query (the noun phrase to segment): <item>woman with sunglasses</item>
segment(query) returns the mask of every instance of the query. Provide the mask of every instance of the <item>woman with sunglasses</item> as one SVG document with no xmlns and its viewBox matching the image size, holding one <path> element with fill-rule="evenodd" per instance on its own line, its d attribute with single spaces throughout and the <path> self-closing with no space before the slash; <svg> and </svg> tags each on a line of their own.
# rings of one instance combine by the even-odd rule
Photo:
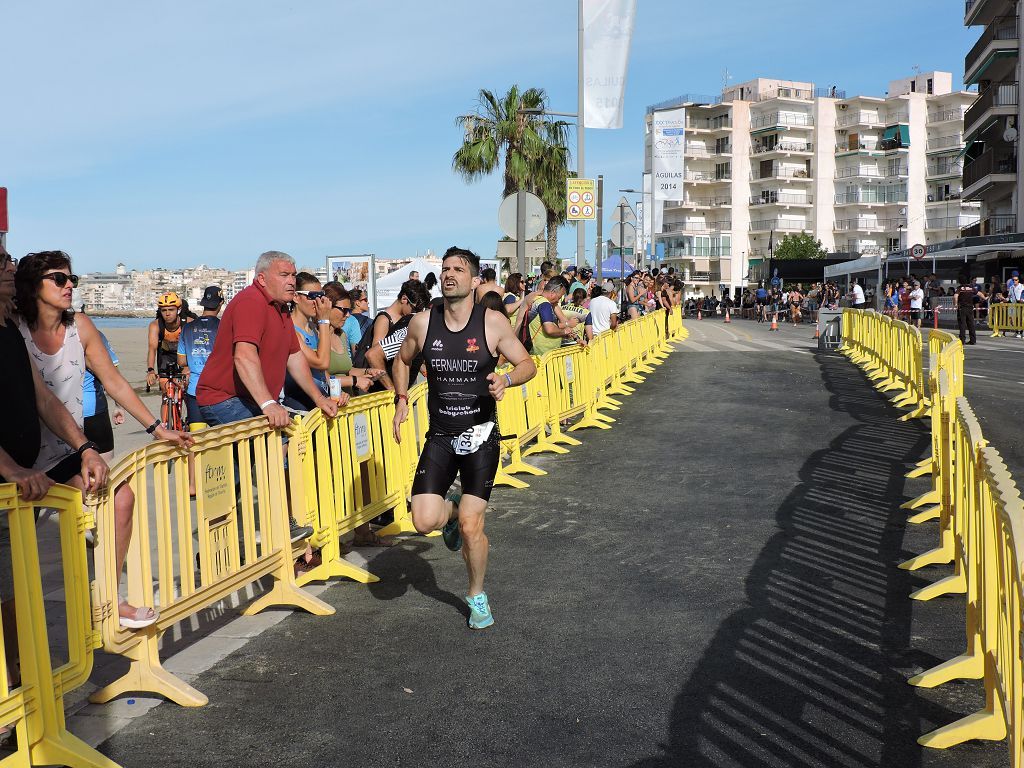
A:
<svg viewBox="0 0 1024 768">
<path fill-rule="evenodd" d="M 344 328 L 349 326 L 352 308 L 352 302 L 348 292 L 340 282 L 331 281 L 323 285 L 323 291 L 331 303 L 330 321 L 333 332 L 331 339 L 331 351 L 328 374 L 338 380 L 342 387 L 353 390 L 353 394 L 365 394 L 384 371 L 379 369 L 365 368 L 354 368 L 351 357 L 351 345 Z"/>
<path fill-rule="evenodd" d="M 193 442 L 187 434 L 166 429 L 149 411 L 113 363 L 99 332 L 87 316 L 74 314 L 71 309 L 72 289 L 78 285 L 78 277 L 72 274 L 70 256 L 60 251 L 47 251 L 28 255 L 19 262 L 15 278 L 19 330 L 42 377 L 54 394 L 71 413 L 81 428 L 84 422 L 82 405 L 84 373 L 87 367 L 111 397 L 137 420 L 154 438 L 167 440 L 186 450 Z M 35 467 L 44 470 L 54 481 L 87 490 L 79 473 L 84 452 L 96 447 L 91 441 L 77 448 L 67 445 L 41 423 L 42 441 Z M 127 483 L 122 483 L 114 490 L 114 548 L 119 582 L 132 534 L 135 496 Z M 118 608 L 121 625 L 132 630 L 153 624 L 159 616 L 153 608 L 133 606 L 122 601 Z"/>
<path fill-rule="evenodd" d="M 331 302 L 326 296 L 318 279 L 310 273 L 300 271 L 296 276 L 295 300 L 291 315 L 294 329 L 300 343 L 300 348 L 311 371 L 314 382 L 325 395 L 329 394 L 327 372 L 330 363 L 332 330 L 330 320 Z M 314 410 L 315 406 L 290 375 L 286 375 L 284 390 L 284 403 L 286 407 L 304 411 Z M 343 405 L 348 399 L 344 394 L 338 405 Z"/>
<path fill-rule="evenodd" d="M 349 342 L 350 353 L 354 354 L 355 346 L 359 344 L 364 334 L 369 330 L 373 323 L 373 319 L 369 315 L 369 302 L 366 290 L 362 288 L 354 288 L 348 292 L 353 309 L 343 325 L 343 330 Z"/>
</svg>

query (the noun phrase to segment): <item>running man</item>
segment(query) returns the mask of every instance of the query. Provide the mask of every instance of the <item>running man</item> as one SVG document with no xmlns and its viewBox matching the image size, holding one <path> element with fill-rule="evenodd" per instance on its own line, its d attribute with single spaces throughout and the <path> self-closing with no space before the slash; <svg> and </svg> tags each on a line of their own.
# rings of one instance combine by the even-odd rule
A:
<svg viewBox="0 0 1024 768">
<path fill-rule="evenodd" d="M 536 366 L 503 314 L 474 303 L 475 290 L 479 284 L 479 257 L 467 250 L 452 246 L 443 256 L 440 282 L 443 301 L 414 316 L 392 371 L 395 394 L 394 437 L 401 443 L 401 424 L 407 419 L 410 364 L 420 354 L 427 368 L 429 428 L 412 487 L 412 518 L 419 533 L 441 530 L 446 546 L 453 551 L 462 550 L 468 573 L 469 587 L 466 601 L 470 609 L 469 628 L 484 629 L 494 622 L 483 586 L 488 554 L 488 541 L 484 533 L 484 516 L 499 461 L 500 446 L 495 403 L 503 397 L 506 388 L 524 384 L 536 375 Z M 494 372 L 499 353 L 515 367 L 501 375 Z M 457 473 L 461 480 L 461 492 L 450 492 Z"/>
</svg>

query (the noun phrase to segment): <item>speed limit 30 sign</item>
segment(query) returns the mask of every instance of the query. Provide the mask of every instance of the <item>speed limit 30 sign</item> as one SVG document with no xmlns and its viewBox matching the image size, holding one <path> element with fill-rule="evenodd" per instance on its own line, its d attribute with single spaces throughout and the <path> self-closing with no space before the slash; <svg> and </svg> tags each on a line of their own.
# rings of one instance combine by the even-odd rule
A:
<svg viewBox="0 0 1024 768">
<path fill-rule="evenodd" d="M 926 254 L 926 246 L 922 244 L 916 244 L 911 247 L 910 252 L 911 256 L 916 260 L 921 260 Z"/>
</svg>

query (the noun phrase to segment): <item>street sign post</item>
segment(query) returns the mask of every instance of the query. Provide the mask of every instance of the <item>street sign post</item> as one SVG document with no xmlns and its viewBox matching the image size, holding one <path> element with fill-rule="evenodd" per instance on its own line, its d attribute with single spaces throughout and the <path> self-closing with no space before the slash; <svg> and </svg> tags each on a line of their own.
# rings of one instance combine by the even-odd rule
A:
<svg viewBox="0 0 1024 768">
<path fill-rule="evenodd" d="M 516 251 L 517 271 L 526 275 L 526 242 L 540 236 L 546 224 L 546 208 L 540 198 L 530 192 L 519 192 L 508 195 L 500 204 L 498 214 L 499 225 L 506 236 L 516 241 Z"/>
<path fill-rule="evenodd" d="M 567 178 L 566 202 L 567 220 L 580 221 L 595 220 L 597 215 L 596 183 L 594 179 Z"/>
</svg>

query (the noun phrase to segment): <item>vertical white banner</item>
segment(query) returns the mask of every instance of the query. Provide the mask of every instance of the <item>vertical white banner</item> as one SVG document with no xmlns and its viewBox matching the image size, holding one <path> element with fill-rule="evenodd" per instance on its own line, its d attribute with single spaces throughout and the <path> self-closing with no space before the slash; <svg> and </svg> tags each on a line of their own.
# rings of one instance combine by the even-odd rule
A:
<svg viewBox="0 0 1024 768">
<path fill-rule="evenodd" d="M 583 62 L 584 128 L 617 129 L 623 126 L 623 108 L 630 46 L 635 16 L 636 0 L 582 0 L 584 38 Z"/>
<path fill-rule="evenodd" d="M 652 261 L 655 255 L 655 240 L 654 238 L 656 218 L 659 218 L 655 212 L 655 206 L 652 193 L 652 173 L 645 173 L 643 176 L 643 182 L 642 186 L 643 194 L 643 202 L 645 211 L 644 224 L 644 239 L 646 244 L 649 244 L 651 253 Z M 659 226 L 658 230 L 660 233 L 660 219 L 658 222 Z M 659 203 L 658 207 L 663 208 L 663 205 Z"/>
<path fill-rule="evenodd" d="M 685 136 L 685 108 L 681 107 L 676 109 L 656 111 L 652 114 L 652 135 L 651 139 L 653 183 L 653 195 L 655 201 L 681 201 L 685 199 L 683 183 Z"/>
</svg>

